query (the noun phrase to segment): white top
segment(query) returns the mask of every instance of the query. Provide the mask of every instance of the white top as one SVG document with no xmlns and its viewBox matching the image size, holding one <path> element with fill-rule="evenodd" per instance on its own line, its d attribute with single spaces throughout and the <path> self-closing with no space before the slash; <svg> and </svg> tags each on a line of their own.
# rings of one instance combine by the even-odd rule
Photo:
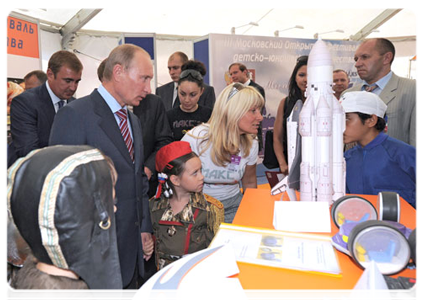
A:
<svg viewBox="0 0 423 300">
<path fill-rule="evenodd" d="M 172 108 L 178 95 L 178 82 L 174 82 L 173 97 L 172 104 Z"/>
<path fill-rule="evenodd" d="M 182 141 L 186 141 L 190 143 L 192 150 L 199 156 L 202 163 L 202 172 L 204 176 L 204 187 L 203 192 L 219 200 L 226 199 L 234 196 L 240 192 L 240 182 L 245 172 L 246 165 L 253 165 L 257 163 L 258 155 L 258 143 L 257 139 L 254 140 L 248 157 L 244 157 L 242 150 L 239 157 L 232 157 L 232 162 L 223 167 L 221 166 L 215 165 L 211 159 L 211 148 L 208 148 L 200 157 L 201 148 L 206 142 L 201 145 L 199 144 L 204 140 L 195 137 L 202 137 L 206 135 L 209 129 L 208 124 L 202 124 L 189 131 L 182 139 Z"/>
</svg>

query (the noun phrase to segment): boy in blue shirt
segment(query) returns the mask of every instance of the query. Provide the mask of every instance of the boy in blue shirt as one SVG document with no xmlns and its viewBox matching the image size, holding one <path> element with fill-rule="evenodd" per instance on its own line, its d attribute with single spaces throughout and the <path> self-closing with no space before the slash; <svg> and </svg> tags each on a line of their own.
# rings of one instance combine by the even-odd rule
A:
<svg viewBox="0 0 423 300">
<path fill-rule="evenodd" d="M 362 91 L 345 93 L 341 98 L 341 103 L 346 114 L 346 129 L 344 133 L 344 144 L 356 142 L 357 145 L 344 153 L 346 164 L 346 192 L 354 194 L 365 194 L 376 195 L 382 191 L 391 191 L 397 193 L 416 209 L 415 197 L 416 183 L 416 151 L 414 147 L 388 136 L 384 132 L 386 124 L 384 118 L 387 106 L 376 94 Z"/>
</svg>

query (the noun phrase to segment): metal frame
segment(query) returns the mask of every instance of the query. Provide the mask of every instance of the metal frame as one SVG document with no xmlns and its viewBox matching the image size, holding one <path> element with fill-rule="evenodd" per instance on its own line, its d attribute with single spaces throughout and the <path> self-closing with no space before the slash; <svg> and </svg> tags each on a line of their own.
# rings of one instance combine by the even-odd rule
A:
<svg viewBox="0 0 423 300">
<path fill-rule="evenodd" d="M 62 38 L 61 44 L 63 49 L 66 50 L 71 46 L 75 38 L 75 33 L 79 30 L 103 9 L 81 9 L 78 13 L 73 16 L 66 24 L 61 27 L 60 31 Z"/>
<path fill-rule="evenodd" d="M 402 10 L 403 9 L 386 9 L 379 15 L 365 26 L 358 32 L 354 35 L 350 36 L 349 40 L 355 41 L 359 41 L 363 40 L 370 34 Z"/>
</svg>

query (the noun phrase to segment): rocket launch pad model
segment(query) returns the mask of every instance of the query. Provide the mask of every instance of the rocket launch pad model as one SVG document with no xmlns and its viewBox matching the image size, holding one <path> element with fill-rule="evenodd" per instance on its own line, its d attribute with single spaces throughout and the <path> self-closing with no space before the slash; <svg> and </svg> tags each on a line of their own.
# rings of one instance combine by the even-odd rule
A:
<svg viewBox="0 0 423 300">
<path fill-rule="evenodd" d="M 333 82 L 333 68 L 331 56 L 328 49 L 320 38 L 313 47 L 309 55 L 307 69 L 307 81 L 306 100 L 301 110 L 299 118 L 299 133 L 302 139 L 301 144 L 300 187 L 300 201 L 324 201 L 330 204 L 345 194 L 345 161 L 343 155 L 343 133 L 345 129 L 345 114 L 342 107 L 333 94 L 332 86 Z M 272 195 L 284 191 L 288 186 L 285 179 L 272 189 Z"/>
</svg>

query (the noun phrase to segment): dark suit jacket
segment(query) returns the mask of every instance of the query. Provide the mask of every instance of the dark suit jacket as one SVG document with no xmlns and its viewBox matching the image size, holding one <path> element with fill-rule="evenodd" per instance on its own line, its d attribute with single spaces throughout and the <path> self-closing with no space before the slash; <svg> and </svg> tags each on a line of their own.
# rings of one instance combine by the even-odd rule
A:
<svg viewBox="0 0 423 300">
<path fill-rule="evenodd" d="M 139 118 L 143 129 L 144 161 L 144 165 L 150 169 L 153 173 L 153 175 L 149 182 L 149 190 L 148 194 L 150 198 L 155 195 L 157 184 L 157 173 L 155 170 L 155 157 L 158 150 L 165 145 L 169 144 L 173 141 L 171 128 L 170 128 L 165 109 L 162 100 L 157 96 L 153 94 L 149 94 L 140 102 L 140 106 L 133 106 L 133 113 Z"/>
<path fill-rule="evenodd" d="M 122 276 L 123 286 L 127 286 L 133 277 L 137 259 L 140 275 L 143 276 L 144 264 L 141 236 L 141 232 L 152 232 L 151 220 L 149 213 L 147 192 L 148 188 L 148 181 L 143 169 L 144 158 L 141 125 L 139 119 L 129 111 L 128 118 L 132 128 L 135 159 L 135 164 L 131 159 L 118 125 L 112 112 L 107 104 L 98 91 L 94 90 L 91 95 L 76 100 L 61 109 L 56 116 L 51 130 L 50 145 L 64 144 L 69 145 L 90 145 L 99 149 L 113 160 L 118 175 L 118 179 L 115 187 L 117 200 L 116 224 L 117 232 L 118 247 Z"/>
<path fill-rule="evenodd" d="M 15 97 L 11 103 L 10 113 L 12 142 L 9 148 L 8 155 L 8 168 L 17 158 L 26 156 L 32 150 L 48 146 L 48 142 L 51 128 L 55 115 L 55 109 L 45 83 L 42 85 L 29 90 Z"/>
<path fill-rule="evenodd" d="M 255 87 L 263 97 L 265 100 L 265 92 L 264 88 L 260 86 L 260 85 L 256 83 L 252 80 L 250 80 L 249 86 Z"/>
<path fill-rule="evenodd" d="M 163 102 L 166 111 L 168 111 L 175 107 L 177 107 L 180 103 L 179 98 L 177 97 L 173 106 L 172 106 L 174 86 L 174 82 L 172 81 L 156 89 L 156 95 L 160 96 Z M 216 98 L 214 88 L 204 83 L 204 91 L 199 100 L 198 105 L 206 107 L 213 109 Z"/>
</svg>

